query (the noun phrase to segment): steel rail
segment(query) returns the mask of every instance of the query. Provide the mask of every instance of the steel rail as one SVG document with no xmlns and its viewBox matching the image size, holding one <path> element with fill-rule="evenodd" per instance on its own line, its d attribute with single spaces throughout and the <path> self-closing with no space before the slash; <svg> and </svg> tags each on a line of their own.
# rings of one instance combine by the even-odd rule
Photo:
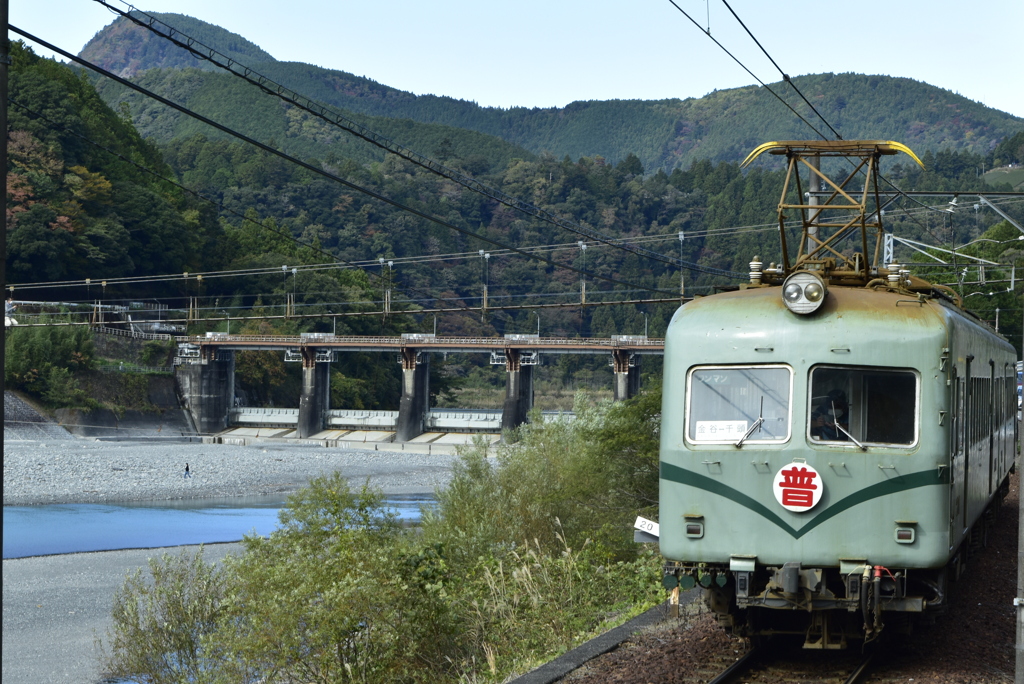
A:
<svg viewBox="0 0 1024 684">
<path fill-rule="evenodd" d="M 748 671 L 760 658 L 764 650 L 764 646 L 755 646 L 716 677 L 708 682 L 708 684 L 730 684 L 739 679 L 739 677 Z"/>
<path fill-rule="evenodd" d="M 855 684 L 860 681 L 862 677 L 866 675 L 870 668 L 876 654 L 876 651 L 872 650 L 849 676 L 844 682 L 844 684 Z"/>
</svg>

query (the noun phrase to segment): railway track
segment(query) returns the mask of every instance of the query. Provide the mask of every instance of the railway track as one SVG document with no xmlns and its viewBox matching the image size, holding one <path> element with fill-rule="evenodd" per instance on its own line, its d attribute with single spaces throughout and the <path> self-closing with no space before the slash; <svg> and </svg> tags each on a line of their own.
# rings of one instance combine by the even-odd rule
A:
<svg viewBox="0 0 1024 684">
<path fill-rule="evenodd" d="M 786 684 L 799 682 L 805 684 L 855 684 L 864 681 L 874 659 L 875 651 L 867 653 L 804 651 L 788 647 L 779 647 L 770 642 L 761 646 L 753 648 L 713 678 L 707 684 L 734 684 L 740 682 L 755 682 L 767 684 Z"/>
<path fill-rule="evenodd" d="M 606 663 L 599 667 L 583 666 L 561 680 L 573 684 L 594 684 L 608 682 L 619 684 L 645 684 L 662 681 L 677 684 L 852 684 L 866 681 L 867 674 L 880 675 L 872 666 L 885 661 L 876 657 L 881 652 L 877 648 L 868 653 L 861 653 L 858 649 L 817 651 L 802 649 L 802 641 L 778 637 L 765 640 L 759 645 L 747 648 L 747 642 L 726 636 L 713 621 L 706 619 L 696 619 L 689 627 L 680 626 L 663 632 L 649 634 L 641 648 L 626 648 L 608 656 L 618 664 Z M 677 648 L 684 639 L 688 644 L 684 649 Z"/>
</svg>

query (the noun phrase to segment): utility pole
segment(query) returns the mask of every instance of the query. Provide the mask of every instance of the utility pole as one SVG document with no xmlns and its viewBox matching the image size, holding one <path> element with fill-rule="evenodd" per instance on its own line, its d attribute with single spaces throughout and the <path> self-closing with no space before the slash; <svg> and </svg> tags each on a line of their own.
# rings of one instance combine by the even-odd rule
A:
<svg viewBox="0 0 1024 684">
<path fill-rule="evenodd" d="M 1017 609 L 1017 662 L 1014 674 L 1014 684 L 1024 684 L 1024 504 L 1021 500 L 1020 475 L 1024 459 L 1024 411 L 1021 411 L 1021 422 L 1017 427 L 1017 521 L 1018 526 L 1017 535 L 1017 596 L 1014 600 L 1014 605 Z M 1024 318 L 1022 318 L 1021 334 L 1024 335 Z M 1014 379 L 1018 376 L 1014 369 Z"/>
<path fill-rule="evenodd" d="M 490 253 L 480 249 L 480 253 L 484 260 L 483 265 L 483 294 L 481 314 L 481 321 L 486 321 L 488 305 L 489 287 L 489 263 Z"/>
<path fill-rule="evenodd" d="M 683 265 L 683 245 L 685 237 L 684 231 L 680 231 L 678 234 L 680 249 L 679 265 L 680 273 L 680 299 L 682 300 L 685 296 L 684 274 Z"/>
<path fill-rule="evenodd" d="M 6 270 L 7 243 L 7 187 L 6 183 L 7 171 L 7 127 L 8 71 L 11 60 L 10 55 L 10 42 L 8 37 L 9 15 L 9 0 L 0 0 L 0 129 L 3 133 L 4 140 L 0 148 L 0 169 L 4 172 L 5 186 L 1 202 L 6 224 L 0 232 L 0 285 L 6 305 L 7 295 Z M 6 320 L 4 335 L 0 340 L 0 362 L 6 368 Z M 0 391 L 5 392 L 5 373 L 0 373 Z M 0 405 L 0 419 L 5 419 L 4 409 Z"/>
<path fill-rule="evenodd" d="M 1016 609 L 1015 674 L 1015 684 L 1024 684 L 1024 498 L 1020 493 L 1020 488 L 1018 485 L 1018 518 L 1019 530 L 1018 535 L 1017 590 L 1014 605 Z M 1018 452 L 1016 458 L 1017 473 L 1019 477 L 1024 456 L 1024 411 L 1020 411 L 1022 418 L 1018 426 Z M 1021 346 L 1024 348 L 1024 339 Z M 1024 334 L 1024 326 L 1021 333 Z M 1014 375 L 1016 380 L 1016 371 Z"/>
</svg>

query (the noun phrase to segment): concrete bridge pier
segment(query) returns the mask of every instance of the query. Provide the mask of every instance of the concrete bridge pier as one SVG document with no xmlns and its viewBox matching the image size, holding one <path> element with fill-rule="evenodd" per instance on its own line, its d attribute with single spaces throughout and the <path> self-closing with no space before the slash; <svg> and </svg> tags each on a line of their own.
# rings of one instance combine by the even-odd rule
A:
<svg viewBox="0 0 1024 684">
<path fill-rule="evenodd" d="M 192 417 L 196 430 L 201 434 L 211 434 L 220 432 L 227 428 L 228 413 L 233 404 L 235 359 L 233 351 L 219 350 L 212 347 L 206 347 L 201 350 L 198 363 L 185 364 L 178 366 L 175 376 L 180 397 Z"/>
<path fill-rule="evenodd" d="M 613 390 L 614 401 L 620 401 L 634 397 L 639 393 L 640 383 L 640 356 L 628 350 L 614 350 L 613 355 L 614 385 Z"/>
<path fill-rule="evenodd" d="M 395 440 L 401 442 L 409 441 L 423 433 L 429 408 L 429 354 L 410 347 L 402 347 L 401 352 L 402 374 L 402 391 L 397 422 Z"/>
<path fill-rule="evenodd" d="M 310 438 L 324 429 L 324 414 L 330 407 L 330 351 L 318 354 L 316 348 L 305 347 L 301 349 L 302 359 L 302 387 L 300 397 L 296 437 L 301 438 Z M 318 355 L 326 357 L 318 360 Z"/>
<path fill-rule="evenodd" d="M 524 363 L 523 355 L 519 350 L 511 349 L 505 349 L 505 361 L 507 377 L 506 394 L 501 423 L 501 431 L 511 430 L 526 422 L 528 413 L 533 408 L 534 398 L 533 373 L 533 363 Z M 536 361 L 534 356 L 530 361 Z"/>
</svg>

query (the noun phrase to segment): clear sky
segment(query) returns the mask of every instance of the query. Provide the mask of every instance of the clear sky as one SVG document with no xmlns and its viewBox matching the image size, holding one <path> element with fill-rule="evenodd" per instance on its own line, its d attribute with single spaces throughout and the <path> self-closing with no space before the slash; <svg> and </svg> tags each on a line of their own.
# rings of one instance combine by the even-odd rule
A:
<svg viewBox="0 0 1024 684">
<path fill-rule="evenodd" d="M 756 82 L 667 0 L 357 0 L 138 0 L 141 11 L 185 13 L 242 35 L 280 60 L 304 62 L 365 76 L 387 85 L 418 94 L 448 95 L 488 106 L 559 107 L 576 100 L 687 98 Z M 792 76 L 811 73 L 850 72 L 908 77 L 935 85 L 1024 118 L 1024 53 L 1021 29 L 1024 24 L 1024 0 L 990 0 L 976 4 L 941 0 L 864 0 L 860 2 L 731 0 L 731 5 L 783 70 Z M 11 24 L 75 53 L 115 16 L 93 0 L 9 0 Z M 675 0 L 689 13 L 767 84 L 778 81 L 781 75 L 739 26 L 721 0 Z"/>
</svg>

